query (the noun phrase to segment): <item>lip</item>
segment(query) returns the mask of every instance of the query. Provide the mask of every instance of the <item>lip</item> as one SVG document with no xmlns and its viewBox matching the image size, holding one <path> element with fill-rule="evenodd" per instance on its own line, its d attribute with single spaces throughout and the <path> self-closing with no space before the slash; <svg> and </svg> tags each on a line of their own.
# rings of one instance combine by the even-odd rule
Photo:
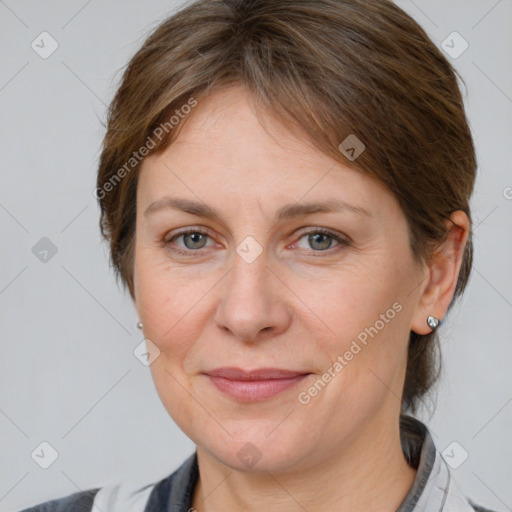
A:
<svg viewBox="0 0 512 512">
<path fill-rule="evenodd" d="M 310 373 L 285 369 L 269 368 L 263 368 L 250 371 L 232 367 L 228 367 L 205 372 L 211 382 L 222 392 L 233 398 L 246 402 L 260 401 L 269 399 L 274 396 L 294 386 L 306 378 Z"/>
</svg>

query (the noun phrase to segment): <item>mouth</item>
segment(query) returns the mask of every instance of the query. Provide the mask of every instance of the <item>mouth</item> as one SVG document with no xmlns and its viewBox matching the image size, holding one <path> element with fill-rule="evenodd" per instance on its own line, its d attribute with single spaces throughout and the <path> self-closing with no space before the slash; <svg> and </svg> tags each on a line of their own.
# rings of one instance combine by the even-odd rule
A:
<svg viewBox="0 0 512 512">
<path fill-rule="evenodd" d="M 264 368 L 248 371 L 232 367 L 227 368 L 219 368 L 211 371 L 205 372 L 211 383 L 219 390 L 232 398 L 245 402 L 255 402 L 269 399 L 276 395 L 289 389 L 301 382 L 312 373 L 296 371 L 286 369 Z"/>
</svg>

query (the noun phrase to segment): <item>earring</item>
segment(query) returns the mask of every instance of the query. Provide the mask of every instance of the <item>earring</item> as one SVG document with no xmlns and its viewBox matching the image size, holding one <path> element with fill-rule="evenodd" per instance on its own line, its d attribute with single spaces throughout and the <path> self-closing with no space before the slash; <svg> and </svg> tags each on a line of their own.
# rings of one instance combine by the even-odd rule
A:
<svg viewBox="0 0 512 512">
<path fill-rule="evenodd" d="M 136 325 L 138 329 L 142 329 L 143 326 L 141 322 L 139 320 Z"/>
<path fill-rule="evenodd" d="M 441 322 L 438 318 L 433 315 L 429 315 L 427 318 L 427 323 L 430 328 L 434 331 L 440 326 Z"/>
</svg>

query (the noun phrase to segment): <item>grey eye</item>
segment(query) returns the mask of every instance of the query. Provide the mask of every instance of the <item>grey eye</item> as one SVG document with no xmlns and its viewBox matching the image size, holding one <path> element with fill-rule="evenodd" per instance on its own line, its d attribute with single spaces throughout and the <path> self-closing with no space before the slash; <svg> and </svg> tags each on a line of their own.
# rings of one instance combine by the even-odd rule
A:
<svg viewBox="0 0 512 512">
<path fill-rule="evenodd" d="M 327 234 L 321 233 L 317 233 L 313 234 L 308 234 L 308 242 L 311 248 L 315 250 L 328 250 L 331 246 L 333 241 L 333 237 Z"/>
<path fill-rule="evenodd" d="M 189 233 L 186 233 L 179 236 L 183 238 L 184 244 L 187 249 L 200 249 L 205 247 L 207 241 L 208 235 L 198 232 L 193 232 Z"/>
</svg>

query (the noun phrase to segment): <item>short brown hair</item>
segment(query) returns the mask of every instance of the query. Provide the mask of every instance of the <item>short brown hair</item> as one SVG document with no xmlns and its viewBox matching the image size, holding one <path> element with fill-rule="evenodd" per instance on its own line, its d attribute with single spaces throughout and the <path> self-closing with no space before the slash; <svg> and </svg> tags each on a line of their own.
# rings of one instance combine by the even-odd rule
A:
<svg viewBox="0 0 512 512">
<path fill-rule="evenodd" d="M 196 100 L 229 85 L 245 85 L 262 114 L 274 116 L 306 138 L 326 154 L 381 182 L 397 199 L 408 221 L 412 253 L 417 261 L 427 261 L 434 247 L 446 237 L 445 221 L 453 211 L 462 210 L 470 217 L 469 201 L 475 179 L 476 163 L 473 143 L 454 69 L 417 23 L 389 0 L 197 0 L 165 20 L 153 31 L 129 63 L 108 112 L 107 129 L 100 158 L 96 191 L 101 211 L 100 226 L 103 237 L 110 243 L 111 265 L 134 299 L 133 274 L 137 179 L 141 158 L 133 160 L 136 150 L 154 141 L 148 155 L 162 151 L 176 138 L 187 117 L 155 141 L 151 134 L 192 98 Z M 437 334 L 420 335 L 411 331 L 402 409 L 415 411 L 420 400 L 438 378 L 440 366 Z M 337 146 L 352 133 L 365 144 L 366 150 L 351 163 Z M 466 286 L 472 263 L 472 245 L 470 232 L 454 298 L 460 295 Z"/>
</svg>

